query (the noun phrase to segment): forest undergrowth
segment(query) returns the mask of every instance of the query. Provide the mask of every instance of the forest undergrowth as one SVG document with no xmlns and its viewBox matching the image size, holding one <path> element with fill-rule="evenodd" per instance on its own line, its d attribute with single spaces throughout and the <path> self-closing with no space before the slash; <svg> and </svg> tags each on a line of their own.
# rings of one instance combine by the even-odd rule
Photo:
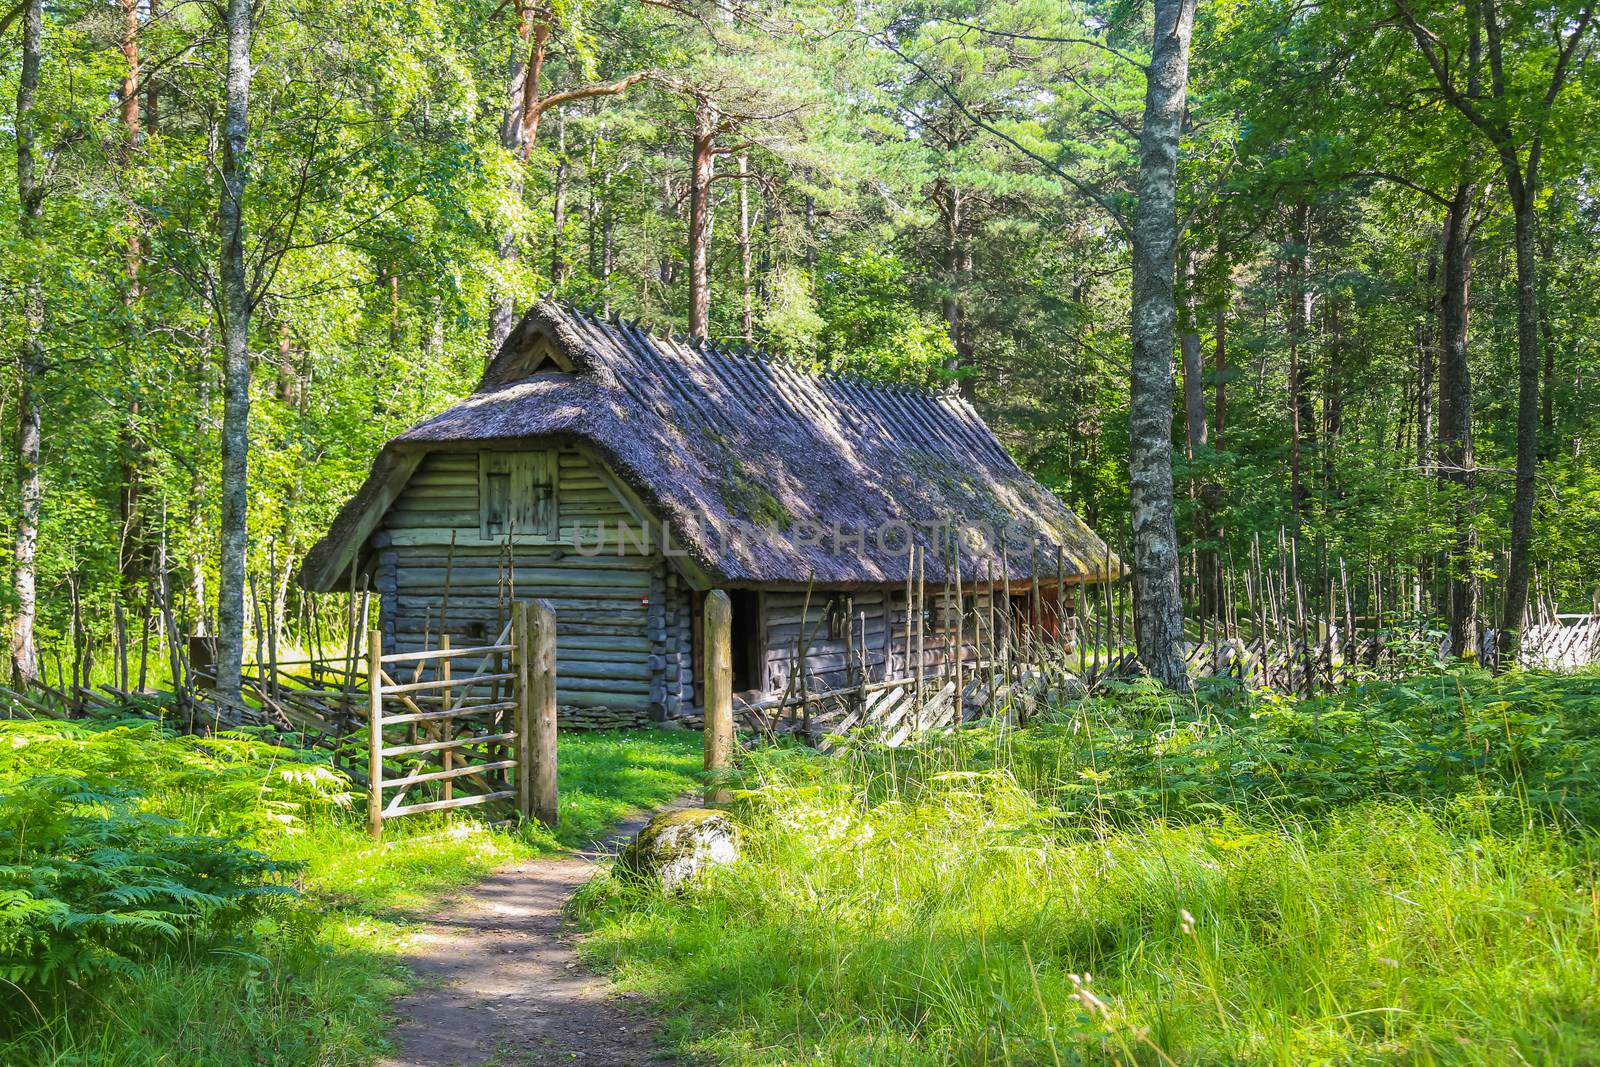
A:
<svg viewBox="0 0 1600 1067">
<path fill-rule="evenodd" d="M 692 785 L 699 762 L 698 737 L 657 731 L 564 735 L 561 755 L 562 821 L 556 833 L 531 826 L 512 833 L 440 814 L 390 821 L 381 846 L 369 839 L 355 786 L 318 757 L 245 734 L 181 737 L 150 723 L 106 724 L 42 721 L 0 723 L 0 1065 L 107 1065 L 368 1064 L 384 1047 L 387 1004 L 410 984 L 400 958 L 425 909 L 505 862 L 589 841 L 629 811 L 662 804 Z"/>
<path fill-rule="evenodd" d="M 996 725 L 936 737 L 899 751 L 859 741 L 839 760 L 787 748 L 750 752 L 737 811 L 744 856 L 685 892 L 669 896 L 606 879 L 579 897 L 591 955 L 662 1008 L 677 1047 L 725 1064 L 1040 1064 L 1585 1063 L 1600 1055 L 1600 788 L 1600 675 L 1459 672 L 1366 685 L 1301 702 L 1217 687 L 1180 699 L 1137 686 L 1056 708 L 1024 729 Z"/>
</svg>

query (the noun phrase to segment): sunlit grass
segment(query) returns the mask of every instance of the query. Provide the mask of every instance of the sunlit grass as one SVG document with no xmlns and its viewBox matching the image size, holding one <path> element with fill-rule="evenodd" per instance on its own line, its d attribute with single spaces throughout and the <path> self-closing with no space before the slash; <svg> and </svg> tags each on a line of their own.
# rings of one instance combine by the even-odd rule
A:
<svg viewBox="0 0 1600 1067">
<path fill-rule="evenodd" d="M 387 1004 L 408 985 L 401 961 L 410 932 L 440 898 L 509 862 L 589 841 L 623 814 L 660 804 L 695 784 L 701 744 L 694 734 L 653 731 L 561 735 L 562 822 L 557 831 L 491 829 L 475 821 L 440 814 L 392 820 L 380 845 L 367 836 L 360 798 L 347 807 L 300 798 L 287 822 L 260 787 L 272 764 L 224 775 L 186 744 L 163 738 L 146 725 L 130 733 L 95 729 L 32 742 L 29 752 L 4 744 L 29 730 L 51 733 L 53 726 L 0 726 L 0 781 L 22 783 L 30 772 L 114 772 L 146 793 L 146 805 L 199 832 L 247 831 L 250 842 L 277 858 L 300 861 L 299 898 L 270 908 L 230 941 L 179 945 L 131 975 L 67 988 L 57 1001 L 9 990 L 0 996 L 0 1064 L 127 1067 L 152 1065 L 369 1064 L 384 1046 Z"/>
<path fill-rule="evenodd" d="M 1393 725 L 1397 731 L 1437 714 L 1496 720 L 1495 732 L 1460 734 L 1479 756 L 1451 762 L 1447 737 L 1363 742 L 1338 750 L 1339 708 L 1154 706 L 1133 693 L 1116 702 L 1067 708 L 1035 730 L 988 729 L 894 753 L 864 748 L 848 759 L 821 759 L 789 749 L 755 755 L 739 810 L 746 856 L 689 892 L 669 897 L 612 882 L 597 883 L 582 898 L 592 954 L 663 1008 L 670 1036 L 681 1048 L 730 1064 L 1033 1064 L 1586 1063 L 1600 1058 L 1600 841 L 1552 791 L 1532 801 L 1525 779 L 1589 766 L 1595 679 L 1467 677 L 1460 685 L 1368 692 L 1367 702 L 1440 701 Z M 1141 728 L 1145 744 L 1092 744 L 1094 731 Z M 1318 804 L 1297 807 L 1281 783 L 1327 793 Z M 1218 779 L 1251 774 L 1250 789 Z"/>
</svg>

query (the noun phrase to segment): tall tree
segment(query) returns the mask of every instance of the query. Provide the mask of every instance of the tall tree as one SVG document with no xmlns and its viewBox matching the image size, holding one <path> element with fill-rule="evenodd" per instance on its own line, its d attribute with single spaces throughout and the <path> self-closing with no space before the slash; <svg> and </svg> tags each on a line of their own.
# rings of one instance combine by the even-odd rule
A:
<svg viewBox="0 0 1600 1067">
<path fill-rule="evenodd" d="M 45 295 L 42 274 L 43 251 L 39 246 L 44 191 L 37 160 L 38 127 L 37 101 L 43 44 L 42 0 L 24 0 L 22 15 L 22 59 L 19 75 L 14 122 L 17 152 L 18 233 L 25 258 L 19 360 L 20 378 L 17 421 L 17 513 L 13 571 L 14 612 L 11 621 L 9 650 L 12 679 L 20 682 L 38 677 L 38 661 L 35 631 L 37 612 L 37 553 L 42 501 L 41 457 L 43 408 L 40 390 L 46 370 L 44 340 Z"/>
<path fill-rule="evenodd" d="M 225 17 L 227 42 L 221 193 L 218 220 L 221 237 L 221 255 L 218 273 L 218 305 L 223 346 L 224 411 L 221 446 L 221 544 L 218 597 L 218 650 L 215 684 L 220 702 L 239 703 L 245 633 L 245 593 L 248 540 L 251 361 L 249 351 L 251 288 L 247 273 L 244 224 L 244 201 L 249 175 L 249 104 L 252 75 L 253 8 L 250 0 L 228 0 Z"/>
<path fill-rule="evenodd" d="M 1195 0 L 1155 0 L 1153 45 L 1147 71 L 1144 116 L 1139 139 L 1138 201 L 1133 220 L 1132 340 L 1129 468 L 1131 520 L 1133 534 L 1136 637 L 1140 660 L 1151 675 L 1171 687 L 1187 687 L 1172 466 L 1172 416 L 1174 400 L 1175 276 L 1179 226 L 1177 212 L 1177 163 L 1184 115 L 1190 44 L 1195 12 Z"/>
<path fill-rule="evenodd" d="M 1439 26 L 1454 15 L 1453 11 L 1426 19 L 1406 0 L 1393 0 L 1394 10 L 1427 63 L 1442 99 L 1457 111 L 1487 140 L 1499 159 L 1504 189 L 1513 216 L 1517 303 L 1518 400 L 1515 491 L 1511 511 L 1511 545 L 1497 653 L 1502 662 L 1515 662 L 1525 616 L 1530 580 L 1534 509 L 1537 487 L 1540 375 L 1539 257 L 1537 219 L 1542 156 L 1554 109 L 1570 76 L 1579 47 L 1587 46 L 1595 9 L 1593 0 L 1555 4 L 1550 11 L 1531 5 L 1504 6 L 1497 0 L 1468 1 L 1465 31 L 1452 25 L 1441 37 Z M 1472 90 L 1479 76 L 1475 59 L 1481 25 L 1489 76 L 1487 96 Z M 1507 33 L 1518 38 L 1516 50 L 1508 56 Z"/>
</svg>

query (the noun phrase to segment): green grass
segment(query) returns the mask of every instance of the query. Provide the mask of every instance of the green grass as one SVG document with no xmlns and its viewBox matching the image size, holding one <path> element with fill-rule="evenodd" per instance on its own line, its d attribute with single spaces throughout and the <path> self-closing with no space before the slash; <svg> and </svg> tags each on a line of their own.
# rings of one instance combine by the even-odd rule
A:
<svg viewBox="0 0 1600 1067">
<path fill-rule="evenodd" d="M 0 1062 L 8 1067 L 286 1064 L 368 1064 L 383 1047 L 386 1006 L 409 982 L 399 959 L 422 910 L 505 862 L 588 841 L 629 811 L 660 804 L 695 784 L 701 748 L 697 735 L 659 731 L 563 734 L 560 748 L 561 824 L 554 834 L 535 827 L 507 833 L 447 815 L 407 817 L 387 823 L 382 846 L 366 836 L 361 801 L 314 758 L 245 739 L 174 739 L 150 726 L 114 727 L 56 723 L 0 723 L 0 807 L 26 796 L 47 779 L 67 778 L 99 786 L 115 780 L 135 809 L 118 814 L 100 800 L 78 802 L 74 819 L 169 818 L 175 832 L 226 836 L 295 869 L 298 897 L 272 899 L 225 924 L 208 921 L 169 937 L 156 936 L 110 973 L 24 986 L 0 984 Z M 23 950 L 5 942 L 11 900 L 0 891 L 0 959 Z"/>
<path fill-rule="evenodd" d="M 1600 1063 L 1600 840 L 1594 833 L 1600 764 L 1600 678 L 1465 673 L 1372 687 L 1300 704 L 1219 691 L 1179 702 L 1140 689 L 1063 708 L 1023 731 L 986 727 L 893 753 L 862 744 L 841 760 L 781 748 L 752 754 L 736 815 L 743 829 L 745 857 L 672 897 L 605 880 L 581 896 L 591 955 L 660 1007 L 677 1047 L 728 1064 L 1133 1064 Z"/>
</svg>

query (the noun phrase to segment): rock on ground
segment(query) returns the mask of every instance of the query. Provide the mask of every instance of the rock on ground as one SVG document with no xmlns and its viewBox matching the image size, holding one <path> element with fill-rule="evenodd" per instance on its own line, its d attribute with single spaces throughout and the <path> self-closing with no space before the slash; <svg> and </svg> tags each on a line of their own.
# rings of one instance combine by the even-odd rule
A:
<svg viewBox="0 0 1600 1067">
<path fill-rule="evenodd" d="M 692 880 L 708 866 L 732 863 L 738 856 L 737 834 L 733 822 L 722 812 L 704 808 L 689 808 L 658 814 L 622 852 L 618 861 L 619 870 L 638 876 L 657 879 L 665 890 L 674 890 Z"/>
</svg>

